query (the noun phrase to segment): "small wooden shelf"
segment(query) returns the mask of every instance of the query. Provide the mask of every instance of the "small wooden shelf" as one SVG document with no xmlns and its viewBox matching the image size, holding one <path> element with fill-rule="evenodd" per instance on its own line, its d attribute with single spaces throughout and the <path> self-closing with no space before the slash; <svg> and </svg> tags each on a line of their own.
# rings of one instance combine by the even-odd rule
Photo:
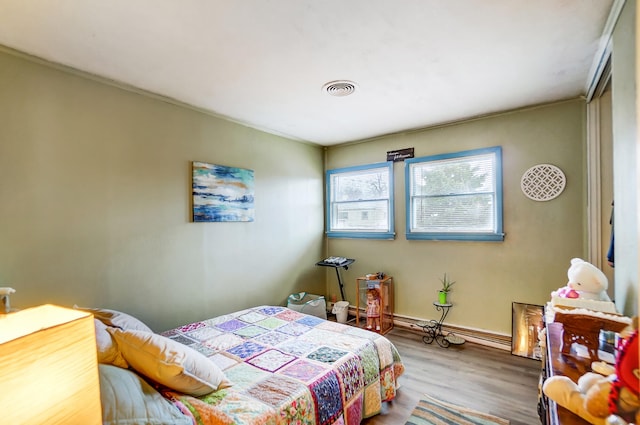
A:
<svg viewBox="0 0 640 425">
<path fill-rule="evenodd" d="M 383 334 L 387 333 L 394 327 L 393 318 L 394 298 L 393 277 L 386 275 L 381 279 L 376 279 L 372 280 L 365 277 L 360 277 L 356 278 L 356 287 L 357 291 L 356 304 L 356 326 L 367 329 L 367 295 L 370 290 L 377 295 L 379 301 L 380 311 L 379 322 L 380 330 L 373 327 L 369 330 Z M 360 312 L 361 306 L 364 310 L 364 318 L 361 324 Z"/>
</svg>

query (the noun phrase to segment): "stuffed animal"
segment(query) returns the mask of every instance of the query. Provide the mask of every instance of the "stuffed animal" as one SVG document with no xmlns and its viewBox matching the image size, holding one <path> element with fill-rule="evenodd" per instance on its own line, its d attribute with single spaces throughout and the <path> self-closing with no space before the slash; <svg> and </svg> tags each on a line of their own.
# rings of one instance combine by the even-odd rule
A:
<svg viewBox="0 0 640 425">
<path fill-rule="evenodd" d="M 638 365 L 638 332 L 636 328 L 623 342 L 614 367 L 603 362 L 593 362 L 592 367 L 593 372 L 587 372 L 579 378 L 577 384 L 567 377 L 563 376 L 556 376 L 548 378 L 543 385 L 543 391 L 548 398 L 594 425 L 621 424 L 620 418 L 630 423 L 640 424 L 640 405 Z"/>
<path fill-rule="evenodd" d="M 606 291 L 608 288 L 608 280 L 605 274 L 599 269 L 593 265 L 579 258 L 572 258 L 570 267 L 567 272 L 568 282 L 566 286 L 556 291 L 552 292 L 552 296 L 567 298 L 577 298 L 601 301 L 611 301 Z"/>
</svg>

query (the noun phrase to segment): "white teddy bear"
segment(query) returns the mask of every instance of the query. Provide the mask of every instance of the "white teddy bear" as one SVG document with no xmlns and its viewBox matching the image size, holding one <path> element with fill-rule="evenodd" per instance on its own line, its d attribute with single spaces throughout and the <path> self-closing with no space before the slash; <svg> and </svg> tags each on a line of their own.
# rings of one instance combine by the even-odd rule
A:
<svg viewBox="0 0 640 425">
<path fill-rule="evenodd" d="M 578 292 L 580 298 L 604 301 L 611 301 L 607 293 L 608 285 L 608 280 L 605 274 L 599 269 L 593 265 L 579 258 L 572 258 L 571 265 L 567 273 L 569 280 L 567 286 Z"/>
<path fill-rule="evenodd" d="M 599 269 L 590 263 L 578 258 L 572 258 L 570 267 L 567 272 L 568 282 L 566 286 L 552 293 L 552 295 L 567 298 L 577 298 L 601 301 L 611 301 L 607 293 L 608 285 L 608 280 L 605 274 Z"/>
</svg>

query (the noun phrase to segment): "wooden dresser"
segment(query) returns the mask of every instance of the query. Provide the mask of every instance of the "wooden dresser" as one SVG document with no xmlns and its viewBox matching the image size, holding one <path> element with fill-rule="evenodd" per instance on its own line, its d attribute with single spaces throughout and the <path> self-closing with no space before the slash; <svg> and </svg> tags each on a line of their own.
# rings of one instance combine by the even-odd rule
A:
<svg viewBox="0 0 640 425">
<path fill-rule="evenodd" d="M 570 355 L 564 355 L 561 353 L 562 341 L 562 323 L 546 323 L 547 349 L 542 364 L 542 370 L 540 382 L 540 392 L 538 410 L 542 424 L 551 425 L 589 425 L 589 423 L 566 409 L 558 405 L 553 401 L 546 398 L 542 392 L 542 384 L 546 378 L 558 375 L 564 375 L 576 382 L 578 378 L 586 372 L 591 371 L 591 360 L 587 358 L 579 357 L 575 355 L 575 351 L 572 350 Z"/>
</svg>

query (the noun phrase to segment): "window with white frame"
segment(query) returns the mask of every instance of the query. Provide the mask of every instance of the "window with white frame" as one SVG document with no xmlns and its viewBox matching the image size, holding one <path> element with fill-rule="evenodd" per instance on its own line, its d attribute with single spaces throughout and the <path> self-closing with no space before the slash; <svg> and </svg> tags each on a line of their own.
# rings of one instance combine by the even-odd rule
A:
<svg viewBox="0 0 640 425">
<path fill-rule="evenodd" d="M 444 240 L 481 240 L 500 241 L 504 240 L 502 217 L 502 158 L 500 146 L 461 152 L 409 159 L 405 161 L 407 239 Z"/>
<path fill-rule="evenodd" d="M 327 207 L 326 215 L 328 237 L 349 238 L 393 239 L 394 235 L 393 204 L 393 162 L 388 162 L 329 170 L 326 173 Z"/>
</svg>

